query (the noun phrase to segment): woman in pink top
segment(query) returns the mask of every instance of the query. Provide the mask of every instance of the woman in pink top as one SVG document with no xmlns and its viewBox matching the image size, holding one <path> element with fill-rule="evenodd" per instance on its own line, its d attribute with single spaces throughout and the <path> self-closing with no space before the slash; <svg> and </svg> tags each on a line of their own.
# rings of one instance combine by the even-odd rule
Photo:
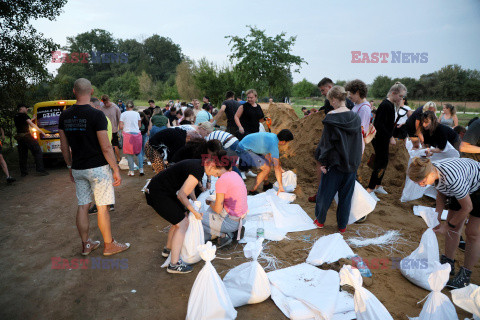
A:
<svg viewBox="0 0 480 320">
<path fill-rule="evenodd" d="M 204 228 L 205 242 L 217 238 L 217 248 L 223 247 L 231 243 L 234 238 L 238 235 L 238 231 L 240 231 L 239 239 L 243 238 L 244 228 L 242 225 L 243 219 L 246 215 L 248 210 L 247 199 L 247 191 L 246 186 L 242 178 L 235 172 L 231 170 L 232 163 L 227 155 L 226 151 L 223 150 L 218 153 L 221 166 L 221 172 L 215 186 L 216 192 L 216 197 L 214 202 L 207 200 L 210 207 L 207 212 L 203 215 L 202 222 Z"/>
</svg>

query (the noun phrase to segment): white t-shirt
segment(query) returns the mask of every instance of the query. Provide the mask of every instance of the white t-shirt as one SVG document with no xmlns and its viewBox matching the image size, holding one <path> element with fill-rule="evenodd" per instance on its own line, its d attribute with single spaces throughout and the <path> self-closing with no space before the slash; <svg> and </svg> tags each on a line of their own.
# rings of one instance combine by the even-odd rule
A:
<svg viewBox="0 0 480 320">
<path fill-rule="evenodd" d="M 409 106 L 405 105 L 402 107 L 407 110 L 409 111 L 407 111 L 398 109 L 396 114 L 395 116 L 395 120 L 398 116 L 398 114 L 403 115 L 399 120 L 398 119 L 397 125 L 401 125 L 406 123 L 408 117 L 407 114 L 411 109 Z"/>
<path fill-rule="evenodd" d="M 131 110 L 130 111 L 126 111 L 122 113 L 120 117 L 120 121 L 124 123 L 124 125 L 123 132 L 132 133 L 138 133 L 140 132 L 138 124 L 138 120 L 139 122 L 141 120 L 140 115 L 138 112 Z"/>
</svg>

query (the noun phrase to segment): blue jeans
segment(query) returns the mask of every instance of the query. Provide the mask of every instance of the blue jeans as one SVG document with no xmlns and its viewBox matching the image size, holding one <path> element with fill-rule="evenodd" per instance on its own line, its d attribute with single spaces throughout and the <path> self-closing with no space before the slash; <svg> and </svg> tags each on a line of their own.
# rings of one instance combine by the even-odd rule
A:
<svg viewBox="0 0 480 320">
<path fill-rule="evenodd" d="M 134 171 L 135 164 L 134 159 L 134 155 L 132 154 L 125 154 L 125 156 L 128 162 L 129 167 L 129 171 Z M 139 163 L 138 164 L 139 169 L 143 169 L 143 156 L 141 156 L 143 149 L 144 144 L 142 140 L 143 145 L 142 146 L 142 151 L 138 154 L 136 155 Z M 132 132 L 129 132 L 129 134 L 135 134 L 137 133 Z M 143 137 L 142 135 L 142 139 L 143 141 Z"/>
<path fill-rule="evenodd" d="M 150 136 L 152 137 L 157 133 L 167 128 L 166 126 L 159 127 L 154 125 L 153 125 L 150 131 Z"/>
<path fill-rule="evenodd" d="M 316 198 L 315 215 L 319 223 L 324 224 L 326 219 L 327 212 L 337 191 L 338 193 L 337 220 L 338 229 L 342 229 L 346 228 L 349 218 L 351 207 L 351 202 L 355 184 L 356 172 L 344 173 L 334 168 L 330 168 L 326 174 L 322 174 L 321 179 Z"/>
<path fill-rule="evenodd" d="M 147 134 L 143 134 L 142 137 L 142 149 L 139 155 L 137 155 L 138 159 L 138 160 L 142 165 L 143 168 L 143 164 L 145 156 L 145 150 L 144 152 L 145 145 L 148 140 L 148 138 Z"/>
</svg>

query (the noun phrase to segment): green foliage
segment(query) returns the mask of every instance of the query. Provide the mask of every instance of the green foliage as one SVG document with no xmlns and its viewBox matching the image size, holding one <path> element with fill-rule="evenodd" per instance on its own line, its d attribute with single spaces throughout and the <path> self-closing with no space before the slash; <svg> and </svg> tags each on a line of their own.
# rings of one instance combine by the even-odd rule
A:
<svg viewBox="0 0 480 320">
<path fill-rule="evenodd" d="M 108 79 L 102 87 L 102 91 L 109 95 L 111 98 L 125 100 L 133 100 L 139 97 L 140 93 L 139 82 L 137 77 L 131 72 L 127 72 L 121 76 Z"/>
<path fill-rule="evenodd" d="M 196 85 L 194 80 L 192 68 L 194 63 L 186 58 L 177 66 L 176 71 L 176 76 L 175 81 L 178 91 L 180 98 L 184 100 L 189 101 L 194 98 L 200 96 L 200 92 Z"/>
<path fill-rule="evenodd" d="M 368 94 L 372 97 L 381 98 L 386 97 L 387 94 L 389 90 L 394 83 L 392 79 L 391 79 L 387 76 L 377 76 L 374 80 L 369 90 Z M 407 89 L 408 91 L 408 86 Z"/>
<path fill-rule="evenodd" d="M 320 93 L 317 86 L 304 78 L 303 80 L 294 84 L 292 88 L 292 95 L 295 97 L 307 97 L 318 96 L 321 94 Z"/>
<path fill-rule="evenodd" d="M 285 38 L 286 34 L 284 31 L 274 37 L 270 37 L 265 34 L 265 30 L 260 30 L 255 27 L 248 26 L 250 33 L 246 36 L 234 36 L 230 35 L 225 37 L 230 39 L 231 50 L 230 61 L 235 64 L 234 69 L 244 87 L 253 87 L 261 92 L 265 92 L 270 96 L 278 95 L 283 96 L 288 95 L 288 90 L 291 89 L 291 68 L 295 66 L 294 72 L 299 72 L 300 65 L 307 62 L 303 58 L 290 54 L 292 48 L 296 41 L 296 37 Z"/>
<path fill-rule="evenodd" d="M 143 71 L 140 77 L 138 77 L 140 96 L 141 99 L 146 99 L 148 100 L 152 96 L 154 87 L 154 84 L 150 76 L 144 71 Z"/>
<path fill-rule="evenodd" d="M 170 38 L 162 37 L 158 35 L 154 35 L 144 40 L 144 49 L 148 58 L 147 62 L 149 63 L 147 71 L 152 77 L 154 81 L 166 81 L 170 76 L 175 74 L 176 67 L 182 61 L 181 49 L 179 45 L 174 43 Z"/>
</svg>

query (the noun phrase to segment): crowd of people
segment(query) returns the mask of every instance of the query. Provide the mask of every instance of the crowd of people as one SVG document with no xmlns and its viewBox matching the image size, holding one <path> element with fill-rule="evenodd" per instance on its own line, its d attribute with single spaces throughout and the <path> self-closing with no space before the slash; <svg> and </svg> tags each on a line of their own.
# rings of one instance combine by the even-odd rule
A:
<svg viewBox="0 0 480 320">
<path fill-rule="evenodd" d="M 77 100 L 76 104 L 62 113 L 58 122 L 62 153 L 76 188 L 78 204 L 76 222 L 82 245 L 82 254 L 87 255 L 100 246 L 100 242 L 89 238 L 88 213 L 97 213 L 98 225 L 103 237 L 105 255 L 117 254 L 130 248 L 130 244 L 115 241 L 111 232 L 109 210 L 114 210 L 115 198 L 113 187 L 121 184 L 119 164 L 121 149 L 128 162 L 128 176 L 134 176 L 137 168 L 141 177 L 145 174 L 144 165 L 151 165 L 155 175 L 145 187 L 146 202 L 163 218 L 172 224 L 162 254 L 172 259 L 166 270 L 170 273 L 189 273 L 193 268 L 180 260 L 180 252 L 188 226 L 188 211 L 202 221 L 206 242 L 216 239 L 219 249 L 243 237 L 243 221 L 248 211 L 247 196 L 271 189 L 270 174 L 272 167 L 279 192 L 284 192 L 279 147 L 287 144 L 295 138 L 289 129 L 284 129 L 276 134 L 265 131 L 263 123 L 266 119 L 255 90 L 247 90 L 246 101 L 236 98 L 234 92 L 228 91 L 220 108 L 214 108 L 208 96 L 203 96 L 203 106 L 197 98 L 189 102 L 171 101 L 162 108 L 149 99 L 149 107 L 137 113 L 133 101 L 113 103 L 106 94 L 99 100 L 94 98 L 91 83 L 82 77 L 75 82 L 73 90 Z M 440 216 L 444 208 L 450 209 L 447 220 L 434 230 L 446 237 L 445 252 L 440 261 L 452 264 L 452 278 L 447 285 L 458 288 L 469 284 L 472 269 L 480 257 L 480 144 L 480 120 L 474 118 L 466 128 L 459 126 L 454 106 L 445 104 L 439 118 L 436 104 L 431 101 L 413 111 L 408 105 L 406 86 L 398 82 L 393 85 L 376 109 L 371 101 L 367 101 L 368 87 L 362 80 L 349 81 L 344 87 L 336 85 L 327 77 L 318 83 L 319 90 L 325 97 L 325 104 L 317 111 L 325 113 L 323 132 L 314 155 L 317 165 L 319 181 L 317 194 L 308 199 L 316 203 L 314 224 L 319 228 L 324 228 L 327 212 L 334 197 L 338 193 L 337 226 L 340 233 L 346 232 L 359 167 L 366 147 L 370 142 L 375 152 L 368 161 L 373 170 L 366 190 L 377 201 L 388 192 L 382 182 L 388 166 L 390 149 L 400 139 L 410 139 L 415 148 L 426 148 L 425 158 L 415 158 L 408 170 L 409 177 L 421 186 L 434 184 L 438 192 L 436 209 Z M 28 149 L 33 153 L 38 174 L 45 174 L 38 144 L 29 134 L 29 126 L 39 130 L 29 117 L 25 105 L 19 105 L 15 118 L 21 174 L 27 175 L 26 161 Z M 192 203 L 201 192 L 212 188 L 211 176 L 218 178 L 214 187 L 215 195 L 207 212 L 200 212 Z M 429 156 L 443 151 L 448 145 L 477 159 L 449 159 L 431 163 Z M 464 266 L 454 275 L 454 256 L 465 223 L 466 244 Z M 249 191 L 244 182 L 247 176 L 256 178 L 253 186 Z M 10 182 L 14 182 L 1 156 L 0 163 Z M 220 127 L 217 123 L 227 118 L 226 126 Z M 306 117 L 312 110 L 302 109 Z"/>
</svg>

